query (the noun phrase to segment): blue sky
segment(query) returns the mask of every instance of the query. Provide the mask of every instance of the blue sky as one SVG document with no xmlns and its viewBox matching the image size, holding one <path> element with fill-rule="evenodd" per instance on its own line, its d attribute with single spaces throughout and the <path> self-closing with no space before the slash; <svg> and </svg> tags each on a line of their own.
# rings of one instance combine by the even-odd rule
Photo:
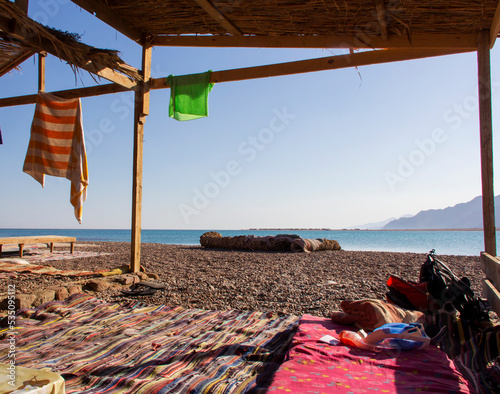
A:
<svg viewBox="0 0 500 394">
<path fill-rule="evenodd" d="M 259 227 L 344 228 L 469 201 L 481 193 L 477 93 L 477 66 L 475 53 L 331 71 L 217 84 L 209 95 L 209 117 L 187 122 L 178 122 L 168 117 L 169 88 L 151 92 L 151 106 L 145 129 L 142 226 L 146 229 L 239 229 Z M 1 187 L 0 200 L 0 228 L 131 228 L 133 134 L 133 92 L 81 99 L 89 165 L 90 183 L 81 226 L 76 220 L 69 199 L 69 180 L 47 176 L 45 188 L 22 171 L 35 105 L 0 108 L 0 124 L 4 144 L 0 146 Z M 152 53 L 152 77 L 161 77 L 252 66 L 344 54 L 340 49 L 285 50 L 269 49 L 157 48 Z M 82 35 L 82 42 L 98 47 L 120 50 L 123 60 L 140 69 L 140 47 L 67 0 L 41 0 L 30 2 L 29 16 L 50 26 Z M 96 84 L 85 71 L 74 75 L 69 66 L 50 55 L 47 59 L 46 91 L 53 91 Z M 0 78 L 1 97 L 37 93 L 37 63 L 32 57 L 21 65 L 21 69 Z M 498 119 L 500 90 L 499 50 L 492 49 L 492 68 L 494 129 Z M 495 157 L 498 145 L 494 135 Z"/>
</svg>

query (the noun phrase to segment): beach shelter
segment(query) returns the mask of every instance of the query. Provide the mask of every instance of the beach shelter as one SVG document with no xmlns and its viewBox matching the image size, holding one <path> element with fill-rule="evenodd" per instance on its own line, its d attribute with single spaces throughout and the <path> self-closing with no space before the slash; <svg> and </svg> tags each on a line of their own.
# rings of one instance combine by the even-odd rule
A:
<svg viewBox="0 0 500 394">
<path fill-rule="evenodd" d="M 342 2 L 331 0 L 71 0 L 76 4 L 142 46 L 142 70 L 137 70 L 124 63 L 111 51 L 97 50 L 75 41 L 69 36 L 42 26 L 27 17 L 28 0 L 0 1 L 0 76 L 17 66 L 35 53 L 40 53 L 39 90 L 44 90 L 44 53 L 48 52 L 67 61 L 72 66 L 82 68 L 112 82 L 91 87 L 52 92 L 62 98 L 86 97 L 133 90 L 135 94 L 135 109 L 131 265 L 133 272 L 140 269 L 140 241 L 142 190 L 143 137 L 146 118 L 149 112 L 149 92 L 154 89 L 168 88 L 167 78 L 151 78 L 152 46 L 306 48 L 350 48 L 350 54 L 276 64 L 213 72 L 209 82 L 225 82 L 359 66 L 477 51 L 480 124 L 484 238 L 486 255 L 496 257 L 493 175 L 490 53 L 500 30 L 500 2 L 496 0 L 463 0 L 426 2 L 419 0 L 347 0 Z M 34 103 L 36 94 L 26 96 L 0 98 L 1 107 Z M 496 265 L 493 272 L 500 272 Z"/>
</svg>

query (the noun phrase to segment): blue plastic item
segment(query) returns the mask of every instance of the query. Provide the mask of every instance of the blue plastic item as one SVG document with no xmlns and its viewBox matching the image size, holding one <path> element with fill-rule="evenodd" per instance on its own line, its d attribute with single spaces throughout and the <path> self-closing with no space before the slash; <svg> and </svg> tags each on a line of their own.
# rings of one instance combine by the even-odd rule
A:
<svg viewBox="0 0 500 394">
<path fill-rule="evenodd" d="M 422 349 L 430 344 L 430 339 L 425 332 L 422 325 L 418 323 L 412 323 L 408 324 L 404 323 L 388 323 L 374 330 L 363 339 L 366 344 L 377 346 L 384 348 L 394 348 L 403 350 L 416 349 Z"/>
<path fill-rule="evenodd" d="M 339 337 L 340 342 L 346 345 L 377 352 L 385 350 L 396 349 L 402 350 L 421 349 L 429 345 L 431 340 L 425 332 L 422 325 L 418 323 L 388 323 L 376 329 L 371 334 L 366 334 L 363 329 L 357 332 L 349 331 L 344 331 L 340 332 Z"/>
</svg>

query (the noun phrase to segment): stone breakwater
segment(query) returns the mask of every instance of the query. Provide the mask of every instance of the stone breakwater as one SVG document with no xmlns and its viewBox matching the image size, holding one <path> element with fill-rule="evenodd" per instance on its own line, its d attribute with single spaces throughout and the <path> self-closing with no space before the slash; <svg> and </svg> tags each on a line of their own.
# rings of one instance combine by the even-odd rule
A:
<svg viewBox="0 0 500 394">
<path fill-rule="evenodd" d="M 146 271 L 158 275 L 155 280 L 165 284 L 166 288 L 150 296 L 128 297 L 121 295 L 121 289 L 129 280 L 99 289 L 82 286 L 82 291 L 94 291 L 97 297 L 110 301 L 121 301 L 127 299 L 141 300 L 149 304 L 162 304 L 195 308 L 223 310 L 227 309 L 271 311 L 283 314 L 328 316 L 333 310 L 338 310 L 341 300 L 371 298 L 385 300 L 386 282 L 391 273 L 407 280 L 417 281 L 421 265 L 427 259 L 425 254 L 387 252 L 333 251 L 324 251 L 309 253 L 236 251 L 228 250 L 205 249 L 200 246 L 192 246 L 153 244 L 143 244 L 141 262 Z M 51 261 L 45 263 L 61 269 L 98 270 L 115 268 L 130 263 L 130 244 L 126 242 L 78 242 L 85 244 L 85 250 L 112 254 L 96 257 Z M 19 274 L 10 275 L 0 279 L 0 292 L 6 292 L 9 284 L 15 284 L 17 294 L 33 294 L 44 289 L 51 290 L 71 286 L 71 280 L 80 281 L 84 278 L 65 278 L 47 275 Z M 479 266 L 479 256 L 441 256 L 439 258 L 459 276 L 467 276 L 471 281 L 474 292 L 480 295 L 482 272 Z"/>
</svg>

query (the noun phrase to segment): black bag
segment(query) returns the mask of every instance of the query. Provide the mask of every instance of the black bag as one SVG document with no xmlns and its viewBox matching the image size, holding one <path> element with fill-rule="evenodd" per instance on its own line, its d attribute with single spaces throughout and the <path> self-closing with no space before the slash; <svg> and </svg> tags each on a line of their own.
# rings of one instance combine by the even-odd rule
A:
<svg viewBox="0 0 500 394">
<path fill-rule="evenodd" d="M 485 302 L 476 296 L 470 286 L 470 282 L 468 278 L 464 277 L 460 279 L 442 262 L 435 257 L 433 249 L 428 255 L 426 262 L 422 265 L 420 273 L 420 282 L 426 282 L 428 291 L 433 299 L 433 308 L 435 311 L 442 309 L 449 311 L 456 309 L 460 314 L 460 318 L 472 321 L 489 321 L 489 316 Z"/>
</svg>

